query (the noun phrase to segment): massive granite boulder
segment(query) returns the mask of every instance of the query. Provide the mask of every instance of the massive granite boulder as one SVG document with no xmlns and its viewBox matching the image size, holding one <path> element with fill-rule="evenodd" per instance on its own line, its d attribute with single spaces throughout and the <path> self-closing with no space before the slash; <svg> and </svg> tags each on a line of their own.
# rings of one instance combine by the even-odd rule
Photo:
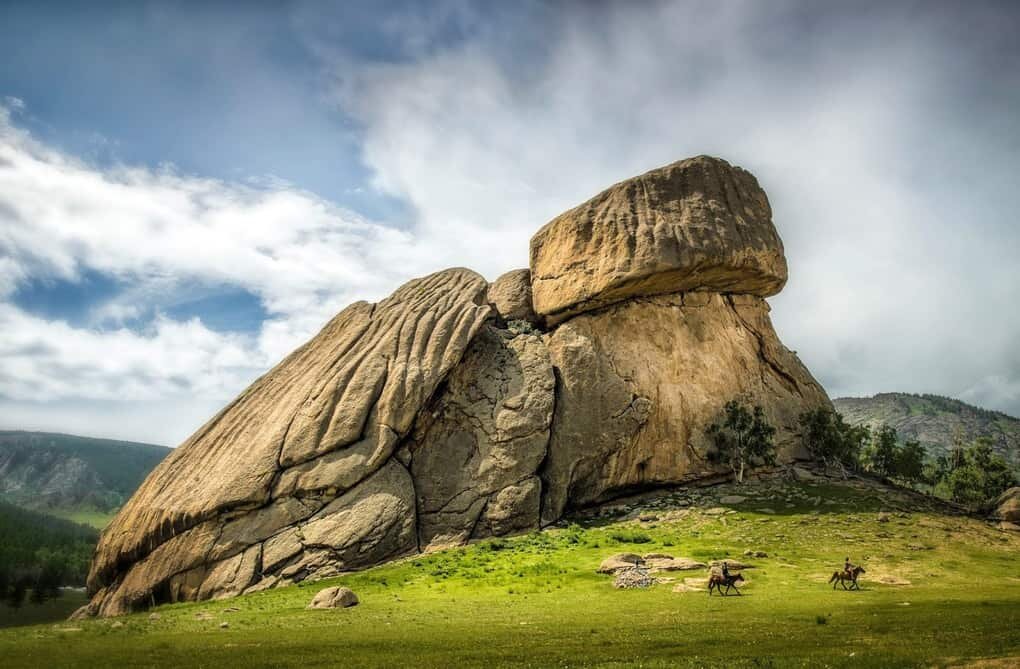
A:
<svg viewBox="0 0 1020 669">
<path fill-rule="evenodd" d="M 166 459 L 150 475 L 102 535 L 88 580 L 92 610 L 115 615 L 154 601 L 204 595 L 202 575 L 194 570 L 232 558 L 320 511 L 329 516 L 332 505 L 359 502 L 344 499 L 344 494 L 380 470 L 412 426 L 419 410 L 460 359 L 489 314 L 485 279 L 470 270 L 452 269 L 409 282 L 380 304 L 355 303 L 336 316 L 319 334 L 254 383 Z M 405 474 L 407 491 L 390 491 L 393 497 L 407 497 L 407 512 L 414 512 L 410 478 Z M 265 571 L 256 569 L 251 577 L 238 579 L 228 592 L 240 592 Z M 385 553 L 373 549 L 358 567 L 385 558 Z M 354 530 L 370 533 L 378 529 L 374 523 L 355 524 Z M 400 486 L 398 473 L 385 476 L 385 485 Z M 188 587 L 172 582 L 174 578 L 188 580 Z M 391 514 L 394 507 L 389 501 L 381 505 Z"/>
<path fill-rule="evenodd" d="M 615 185 L 548 223 L 530 240 L 534 309 L 552 325 L 576 314 L 633 297 L 698 290 L 771 296 L 779 292 L 787 280 L 787 266 L 781 241 L 771 219 L 771 210 L 765 193 L 751 174 L 720 159 L 700 156 L 657 169 Z"/>
<path fill-rule="evenodd" d="M 491 285 L 471 270 L 451 269 L 409 282 L 379 304 L 355 303 L 336 316 L 320 333 L 259 379 L 157 467 L 101 537 L 88 580 L 91 601 L 78 615 L 115 615 L 163 602 L 225 597 L 349 571 L 421 551 L 536 528 L 558 521 L 566 511 L 632 491 L 725 475 L 709 459 L 705 430 L 731 398 L 760 405 L 775 428 L 779 459 L 793 460 L 800 445 L 798 415 L 830 401 L 802 364 L 775 336 L 763 297 L 779 291 L 786 279 L 786 264 L 767 200 L 753 176 L 718 159 L 699 156 L 624 182 L 547 224 L 531 241 L 532 268 L 507 273 Z"/>
<path fill-rule="evenodd" d="M 779 342 L 772 327 L 766 302 L 758 297 L 693 292 L 631 300 L 568 320 L 548 336 L 547 343 L 559 380 L 549 455 L 541 472 L 545 488 L 542 521 L 554 522 L 568 506 L 582 506 L 606 500 L 616 494 L 659 485 L 683 483 L 720 471 L 709 461 L 706 428 L 719 418 L 720 407 L 730 398 L 761 406 L 775 428 L 778 459 L 790 461 L 800 449 L 798 418 L 806 409 L 829 405 L 826 394 L 796 357 Z"/>
</svg>

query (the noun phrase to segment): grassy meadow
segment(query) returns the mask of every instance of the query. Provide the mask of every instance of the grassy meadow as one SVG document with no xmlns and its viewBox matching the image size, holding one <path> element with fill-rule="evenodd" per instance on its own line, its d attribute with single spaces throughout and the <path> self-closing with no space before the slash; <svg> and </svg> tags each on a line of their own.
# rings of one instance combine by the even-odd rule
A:
<svg viewBox="0 0 1020 669">
<path fill-rule="evenodd" d="M 945 514 L 927 503 L 866 485 L 765 482 L 746 486 L 671 492 L 618 504 L 555 529 L 418 556 L 339 578 L 220 601 L 170 605 L 121 619 L 65 622 L 0 630 L 0 654 L 6 667 L 118 666 L 279 667 L 874 667 L 963 666 L 982 658 L 985 666 L 1017 666 L 1020 655 L 1020 538 L 973 519 Z M 710 597 L 700 589 L 706 570 L 658 573 L 664 581 L 647 589 L 616 590 L 611 576 L 595 573 L 600 561 L 617 552 L 662 553 L 704 561 L 728 558 L 750 563 L 743 597 Z M 345 584 L 356 591 L 362 604 L 345 610 L 306 610 L 316 590 L 332 584 Z M 860 592 L 833 591 L 826 581 L 847 555 L 867 569 Z M 745 496 L 741 503 L 719 503 L 727 493 Z M 767 557 L 743 557 L 747 550 L 767 553 Z M 674 592 L 681 583 L 690 591 Z"/>
<path fill-rule="evenodd" d="M 96 529 L 101 530 L 105 529 L 116 515 L 116 511 L 105 511 L 70 509 L 55 509 L 46 511 L 47 514 L 68 520 L 77 523 L 90 526 Z"/>
</svg>

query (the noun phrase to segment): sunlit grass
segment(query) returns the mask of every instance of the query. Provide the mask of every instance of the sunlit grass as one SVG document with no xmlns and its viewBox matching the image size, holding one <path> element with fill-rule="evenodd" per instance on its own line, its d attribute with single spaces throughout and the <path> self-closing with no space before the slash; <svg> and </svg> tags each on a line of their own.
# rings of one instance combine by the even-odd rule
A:
<svg viewBox="0 0 1020 669">
<path fill-rule="evenodd" d="M 76 666 L 343 667 L 564 666 L 759 666 L 933 666 L 953 658 L 1020 656 L 1020 540 L 977 521 L 935 513 L 901 512 L 878 492 L 835 486 L 797 486 L 792 496 L 780 487 L 761 489 L 758 496 L 717 515 L 678 507 L 668 496 L 644 504 L 644 512 L 623 517 L 582 519 L 566 527 L 416 557 L 344 577 L 229 600 L 160 607 L 158 621 L 145 613 L 120 619 L 121 627 L 106 619 L 0 631 L 0 653 L 7 666 Z M 674 572 L 660 575 L 679 580 L 643 590 L 614 590 L 611 577 L 594 573 L 603 557 L 621 552 L 660 552 L 702 560 L 729 558 L 751 562 L 743 597 L 710 597 L 704 592 L 675 593 L 672 586 L 684 578 L 703 577 L 704 572 Z M 363 603 L 348 610 L 310 611 L 304 608 L 318 588 L 341 583 L 353 588 Z M 860 592 L 833 591 L 826 581 L 847 554 L 867 568 Z M 768 558 L 744 558 L 748 549 L 767 552 Z M 879 509 L 891 511 L 887 522 L 878 522 Z"/>
</svg>

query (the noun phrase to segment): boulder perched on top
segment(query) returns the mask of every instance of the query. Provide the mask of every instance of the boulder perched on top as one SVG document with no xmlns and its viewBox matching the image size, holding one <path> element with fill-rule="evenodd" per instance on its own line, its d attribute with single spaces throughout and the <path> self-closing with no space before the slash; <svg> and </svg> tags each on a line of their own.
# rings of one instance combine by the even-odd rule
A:
<svg viewBox="0 0 1020 669">
<path fill-rule="evenodd" d="M 531 240 L 532 291 L 535 310 L 552 325 L 574 315 L 630 298 L 696 290 L 768 296 L 778 293 L 787 281 L 787 267 L 782 242 L 772 222 L 768 198 L 751 174 L 718 158 L 700 156 L 671 164 L 619 183 L 546 224 Z"/>
<path fill-rule="evenodd" d="M 831 404 L 822 389 L 773 331 L 763 296 L 779 290 L 787 274 L 781 244 L 772 226 L 766 198 L 751 175 L 718 159 L 700 157 L 668 166 L 616 186 L 546 226 L 532 241 L 532 270 L 508 272 L 491 285 L 471 270 L 451 269 L 409 282 L 379 304 L 356 302 L 236 398 L 154 470 L 101 537 L 87 582 L 91 600 L 77 615 L 117 615 L 159 603 L 221 598 L 344 573 L 407 555 L 481 538 L 532 530 L 559 521 L 566 511 L 648 488 L 726 476 L 724 466 L 712 462 L 705 432 L 731 398 L 761 406 L 774 428 L 779 461 L 790 462 L 801 444 L 799 414 Z M 629 587 L 653 583 L 647 572 L 704 568 L 683 558 L 621 554 L 600 565 Z M 552 325 L 544 333 L 519 321 Z"/>
</svg>

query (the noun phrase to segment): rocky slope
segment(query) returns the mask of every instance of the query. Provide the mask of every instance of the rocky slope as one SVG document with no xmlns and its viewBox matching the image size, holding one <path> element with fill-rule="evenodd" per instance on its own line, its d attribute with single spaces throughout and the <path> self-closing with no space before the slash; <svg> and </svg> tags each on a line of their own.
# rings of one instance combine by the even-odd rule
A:
<svg viewBox="0 0 1020 669">
<path fill-rule="evenodd" d="M 636 490 L 723 475 L 707 458 L 704 431 L 731 398 L 761 405 L 776 429 L 781 460 L 797 457 L 797 415 L 830 402 L 808 371 L 774 334 L 763 296 L 776 293 L 786 280 L 786 264 L 765 195 L 751 175 L 721 160 L 703 156 L 677 163 L 619 184 L 545 226 L 531 242 L 532 268 L 506 274 L 491 285 L 469 269 L 450 269 L 408 283 L 379 304 L 355 303 L 339 314 L 319 334 L 248 388 L 154 471 L 102 536 L 89 578 L 90 603 L 80 614 L 116 615 L 159 602 L 223 597 L 352 570 L 417 551 L 539 527 L 558 520 L 564 512 Z"/>
<path fill-rule="evenodd" d="M 45 511 L 50 509 L 111 511 L 121 506 L 138 487 L 151 470 L 171 452 L 169 448 L 148 444 L 89 438 L 60 434 L 18 431 L 0 431 L 0 498 L 23 507 Z"/>
<path fill-rule="evenodd" d="M 1004 413 L 983 409 L 954 399 L 933 395 L 919 395 L 904 393 L 881 393 L 872 397 L 856 398 L 840 398 L 833 400 L 835 407 L 849 422 L 874 427 L 885 424 L 895 428 L 902 439 L 917 439 L 932 455 L 944 455 L 952 448 L 954 439 L 962 439 L 966 444 L 981 436 L 993 439 L 995 450 L 1020 471 L 1020 420 Z"/>
</svg>

